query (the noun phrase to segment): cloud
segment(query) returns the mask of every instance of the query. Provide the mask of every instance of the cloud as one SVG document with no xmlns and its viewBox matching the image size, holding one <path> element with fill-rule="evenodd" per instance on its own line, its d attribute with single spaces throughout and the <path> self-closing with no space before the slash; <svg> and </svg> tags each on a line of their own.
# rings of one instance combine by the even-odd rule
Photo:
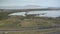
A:
<svg viewBox="0 0 60 34">
<path fill-rule="evenodd" d="M 2 6 L 2 5 L 4 6 L 7 5 L 7 6 L 10 5 L 13 6 L 13 5 L 19 5 L 20 6 L 20 5 L 29 5 L 29 4 L 31 5 L 32 4 L 32 5 L 41 5 L 41 6 L 47 6 L 48 7 L 49 6 L 49 7 L 52 6 L 52 7 L 59 7 L 60 6 L 60 0 L 2 0 L 2 2 L 0 2 L 0 6 Z M 1 1 L 1 0 L 0 0 Z"/>
</svg>

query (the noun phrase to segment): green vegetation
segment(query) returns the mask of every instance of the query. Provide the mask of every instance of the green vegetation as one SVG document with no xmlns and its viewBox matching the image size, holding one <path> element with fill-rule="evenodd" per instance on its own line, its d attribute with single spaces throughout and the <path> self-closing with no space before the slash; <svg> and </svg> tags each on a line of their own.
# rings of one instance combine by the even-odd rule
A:
<svg viewBox="0 0 60 34">
<path fill-rule="evenodd" d="M 7 16 L 11 13 L 5 12 L 0 12 L 0 30 L 30 30 L 30 32 L 8 32 L 8 34 L 45 34 L 47 32 L 51 32 L 60 31 L 60 27 L 59 29 L 57 28 L 56 30 L 56 28 L 48 30 L 49 29 L 45 30 L 34 30 L 31 28 L 21 28 L 24 27 L 28 27 L 41 26 L 53 26 L 57 24 L 60 24 L 60 17 L 55 18 L 47 17 L 40 17 L 35 15 L 31 15 L 21 16 L 15 16 L 17 15 L 13 16 Z M 6 34 L 4 32 L 1 34 Z"/>
<path fill-rule="evenodd" d="M 8 18 L 8 14 L 5 12 L 0 12 L 0 20 L 2 20 Z"/>
<path fill-rule="evenodd" d="M 41 17 L 29 16 L 30 17 L 26 16 L 27 17 L 19 16 L 8 16 L 9 13 L 5 12 L 1 12 L 0 15 L 0 30 L 28 30 L 32 30 L 32 28 L 20 28 L 23 27 L 27 27 L 31 26 L 29 27 L 33 26 L 31 27 L 36 26 L 50 26 L 55 24 L 53 23 L 57 21 L 56 20 L 48 18 L 46 19 L 45 17 Z M 58 19 L 58 21 L 59 21 L 59 20 Z M 8 28 L 9 29 L 7 29 L 7 28 Z M 30 31 L 30 33 L 31 33 L 31 32 Z"/>
<path fill-rule="evenodd" d="M 41 26 L 39 25 L 44 26 L 48 26 L 55 25 L 55 24 L 60 22 L 60 21 L 59 19 L 58 21 L 59 17 L 58 18 L 54 18 L 42 17 L 34 17 L 37 15 L 26 15 L 25 17 L 23 16 L 9 16 L 11 17 L 7 16 L 11 13 L 5 12 L 0 12 L 0 26 L 3 27 L 1 26 L 13 27 L 20 27 L 24 26 L 22 27 L 29 26 Z M 1 11 L 3 11 L 2 9 Z"/>
<path fill-rule="evenodd" d="M 4 19 L 0 21 L 0 26 L 4 26 L 13 27 L 20 27 L 24 26 L 22 27 L 29 26 L 41 26 L 39 25 L 44 26 L 49 26 L 57 24 L 55 23 L 58 22 L 56 23 L 60 22 L 60 20 L 53 19 L 47 18 L 47 20 L 44 16 L 43 18 L 41 17 L 35 17 L 32 19 L 30 18 L 28 19 L 24 17 L 23 16 L 21 20 L 21 17 L 17 17 L 13 16 L 12 17 L 8 17 L 8 18 L 4 20 Z M 23 19 L 23 20 L 22 21 L 22 19 Z"/>
</svg>

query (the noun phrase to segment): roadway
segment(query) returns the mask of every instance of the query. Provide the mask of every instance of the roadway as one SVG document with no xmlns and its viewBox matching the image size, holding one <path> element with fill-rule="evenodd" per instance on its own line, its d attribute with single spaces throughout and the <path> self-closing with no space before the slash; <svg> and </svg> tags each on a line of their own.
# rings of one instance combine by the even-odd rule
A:
<svg viewBox="0 0 60 34">
<path fill-rule="evenodd" d="M 42 26 L 30 27 L 22 27 L 25 28 L 33 28 L 29 30 L 30 29 L 24 30 L 0 30 L 0 32 L 25 32 L 36 31 L 47 30 L 51 30 L 56 29 L 60 30 L 60 25 L 56 25 L 58 26 L 49 26 L 45 27 L 47 26 Z"/>
</svg>

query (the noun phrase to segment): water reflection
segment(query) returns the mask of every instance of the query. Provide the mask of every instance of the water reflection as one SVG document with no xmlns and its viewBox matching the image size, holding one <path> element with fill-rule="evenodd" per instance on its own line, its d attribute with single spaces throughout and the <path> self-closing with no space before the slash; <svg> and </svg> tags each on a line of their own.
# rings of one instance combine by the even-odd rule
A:
<svg viewBox="0 0 60 34">
<path fill-rule="evenodd" d="M 39 14 L 46 13 L 45 15 L 41 15 L 39 16 L 43 16 L 47 17 L 45 16 L 50 17 L 56 17 L 60 16 L 60 10 L 57 10 L 53 11 L 33 11 L 26 13 L 29 14 Z M 23 15 L 24 17 L 25 13 L 26 12 L 22 12 L 18 13 L 14 13 L 10 15 Z"/>
</svg>

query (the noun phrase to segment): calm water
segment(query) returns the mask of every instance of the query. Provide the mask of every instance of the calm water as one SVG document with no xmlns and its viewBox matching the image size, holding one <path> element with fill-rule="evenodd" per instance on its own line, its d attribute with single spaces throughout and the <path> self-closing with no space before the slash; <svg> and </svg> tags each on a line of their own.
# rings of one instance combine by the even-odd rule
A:
<svg viewBox="0 0 60 34">
<path fill-rule="evenodd" d="M 20 6 L 33 5 L 38 5 L 44 7 L 60 7 L 60 0 L 0 0 L 0 8 L 22 8 Z M 27 14 L 38 13 L 45 13 L 47 14 L 41 16 L 45 16 L 52 17 L 60 16 L 60 10 L 58 11 L 45 11 L 41 12 L 41 11 L 30 12 Z M 24 15 L 26 13 L 24 12 L 20 13 L 14 13 L 14 15 Z"/>
<path fill-rule="evenodd" d="M 60 16 L 60 10 L 56 10 L 58 11 L 33 11 L 26 13 L 29 14 L 36 14 L 47 13 L 44 15 L 40 15 L 42 16 L 53 17 L 55 17 Z M 18 13 L 14 13 L 11 15 L 23 15 L 24 17 L 25 12 L 22 12 Z"/>
</svg>

